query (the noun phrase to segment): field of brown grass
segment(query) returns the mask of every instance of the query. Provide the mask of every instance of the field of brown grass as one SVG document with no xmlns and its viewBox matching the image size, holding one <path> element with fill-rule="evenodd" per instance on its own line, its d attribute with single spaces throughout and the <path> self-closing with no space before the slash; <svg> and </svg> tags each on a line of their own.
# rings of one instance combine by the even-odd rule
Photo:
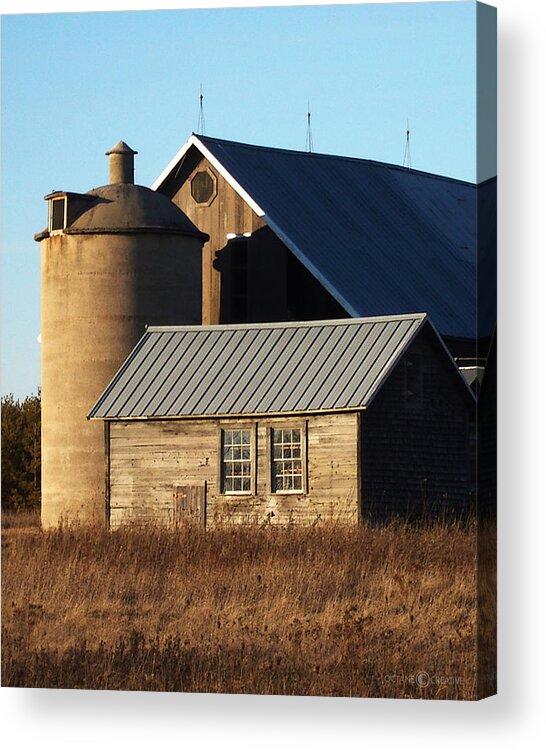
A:
<svg viewBox="0 0 546 750">
<path fill-rule="evenodd" d="M 491 689 L 477 684 L 476 533 L 474 524 L 405 525 L 396 521 L 383 527 L 335 528 L 228 528 L 205 532 L 126 528 L 112 532 L 73 528 L 46 533 L 7 517 L 2 533 L 2 684 L 6 686 L 276 694 L 472 699 Z M 486 606 L 492 607 L 493 582 L 480 587 Z"/>
</svg>

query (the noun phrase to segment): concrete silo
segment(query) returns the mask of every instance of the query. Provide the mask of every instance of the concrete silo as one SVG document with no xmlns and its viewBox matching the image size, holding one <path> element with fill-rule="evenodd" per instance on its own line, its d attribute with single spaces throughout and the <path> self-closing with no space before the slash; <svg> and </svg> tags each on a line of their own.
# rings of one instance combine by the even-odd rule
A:
<svg viewBox="0 0 546 750">
<path fill-rule="evenodd" d="M 207 239 L 168 198 L 145 187 L 133 184 L 134 152 L 122 141 L 107 153 L 110 161 L 110 184 L 85 193 L 55 192 L 44 197 L 48 202 L 48 228 L 35 237 L 41 244 L 42 447 L 42 525 L 47 528 L 66 522 L 107 523 L 105 492 L 106 467 L 103 426 L 85 419 L 88 411 L 141 336 L 146 325 L 201 323 L 201 255 L 203 242 Z"/>
</svg>

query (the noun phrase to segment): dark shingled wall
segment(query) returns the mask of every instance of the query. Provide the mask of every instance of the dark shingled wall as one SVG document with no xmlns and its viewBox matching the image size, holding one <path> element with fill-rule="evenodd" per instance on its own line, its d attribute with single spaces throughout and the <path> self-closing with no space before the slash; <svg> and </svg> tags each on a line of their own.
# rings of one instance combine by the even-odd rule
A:
<svg viewBox="0 0 546 750">
<path fill-rule="evenodd" d="M 473 465 L 475 421 L 475 404 L 457 378 L 449 361 L 426 328 L 416 339 L 370 406 L 362 415 L 361 426 L 362 433 L 361 458 L 362 516 L 380 520 L 396 514 L 412 520 L 425 516 L 432 518 L 465 514 L 473 507 L 475 474 Z M 410 406 L 406 397 L 406 363 L 408 359 L 420 361 L 422 374 L 422 398 Z"/>
</svg>

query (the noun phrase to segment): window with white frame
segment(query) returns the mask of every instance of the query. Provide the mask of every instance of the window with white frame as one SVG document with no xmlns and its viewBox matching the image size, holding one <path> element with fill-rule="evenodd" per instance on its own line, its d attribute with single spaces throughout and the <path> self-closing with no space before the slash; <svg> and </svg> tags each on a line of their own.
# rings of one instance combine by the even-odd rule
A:
<svg viewBox="0 0 546 750">
<path fill-rule="evenodd" d="M 252 445 L 250 429 L 224 429 L 221 434 L 222 448 L 222 474 L 221 478 L 222 486 L 222 492 L 226 494 L 248 493 L 252 492 Z"/>
<path fill-rule="evenodd" d="M 272 492 L 287 492 L 304 493 L 304 460 L 303 429 L 271 429 L 271 444 L 272 454 L 271 458 L 272 478 Z"/>
</svg>

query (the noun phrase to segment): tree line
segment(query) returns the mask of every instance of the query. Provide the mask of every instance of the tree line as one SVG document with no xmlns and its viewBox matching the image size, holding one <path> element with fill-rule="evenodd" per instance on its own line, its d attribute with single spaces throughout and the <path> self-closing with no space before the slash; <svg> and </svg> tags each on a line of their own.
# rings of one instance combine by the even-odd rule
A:
<svg viewBox="0 0 546 750">
<path fill-rule="evenodd" d="M 1 503 L 3 511 L 26 511 L 39 508 L 41 489 L 41 404 L 40 391 L 38 394 L 29 396 L 22 400 L 16 400 L 12 393 L 1 398 L 1 466 L 2 470 L 1 483 Z"/>
</svg>

